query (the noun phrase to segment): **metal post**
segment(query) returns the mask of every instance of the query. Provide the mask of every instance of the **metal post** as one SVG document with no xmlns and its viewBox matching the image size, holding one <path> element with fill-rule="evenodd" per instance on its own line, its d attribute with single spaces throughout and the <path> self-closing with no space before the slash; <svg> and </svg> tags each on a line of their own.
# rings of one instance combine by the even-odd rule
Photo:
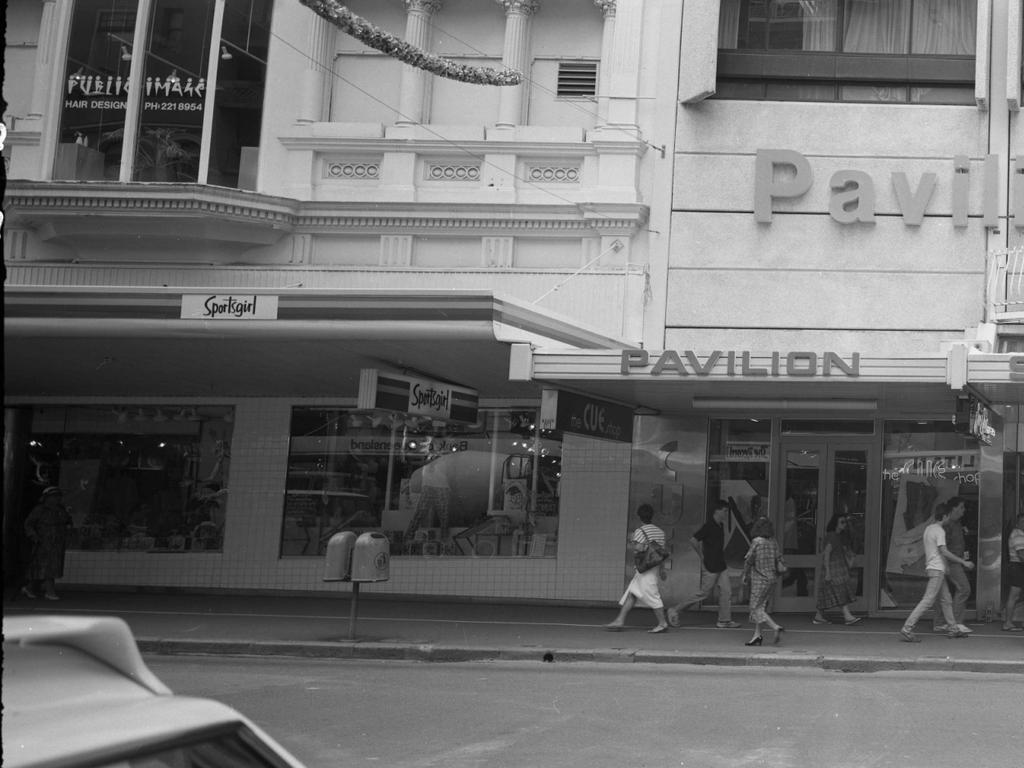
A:
<svg viewBox="0 0 1024 768">
<path fill-rule="evenodd" d="M 352 582 L 352 595 L 350 605 L 349 631 L 348 640 L 355 640 L 356 623 L 360 582 Z"/>
</svg>

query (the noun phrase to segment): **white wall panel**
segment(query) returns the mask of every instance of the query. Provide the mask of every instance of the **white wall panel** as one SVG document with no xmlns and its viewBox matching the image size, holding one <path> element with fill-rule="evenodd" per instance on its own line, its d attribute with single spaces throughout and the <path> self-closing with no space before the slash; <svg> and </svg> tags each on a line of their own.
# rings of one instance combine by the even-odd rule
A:
<svg viewBox="0 0 1024 768">
<path fill-rule="evenodd" d="M 676 212 L 672 219 L 673 235 L 669 258 L 670 268 L 767 269 L 812 269 L 830 271 L 853 269 L 893 272 L 909 280 L 924 272 L 983 273 L 985 261 L 985 234 L 979 220 L 973 218 L 966 229 L 955 229 L 947 219 L 927 219 L 921 227 L 906 227 L 898 217 L 880 217 L 876 224 L 840 224 L 825 214 L 775 214 L 770 224 L 757 224 L 751 212 L 726 213 Z"/>
<path fill-rule="evenodd" d="M 957 153 L 979 158 L 987 152 L 987 114 L 973 107 L 872 104 L 848 104 L 711 100 L 679 112 L 677 149 L 683 152 L 749 153 L 758 148 L 790 148 L 809 155 L 871 156 L 888 157 L 951 157 Z"/>
<path fill-rule="evenodd" d="M 876 329 L 944 329 L 973 327 L 981 320 L 984 292 L 984 274 L 920 274 L 912 276 L 864 271 L 825 273 L 818 271 L 704 270 L 669 270 L 666 326 L 745 328 Z"/>
</svg>

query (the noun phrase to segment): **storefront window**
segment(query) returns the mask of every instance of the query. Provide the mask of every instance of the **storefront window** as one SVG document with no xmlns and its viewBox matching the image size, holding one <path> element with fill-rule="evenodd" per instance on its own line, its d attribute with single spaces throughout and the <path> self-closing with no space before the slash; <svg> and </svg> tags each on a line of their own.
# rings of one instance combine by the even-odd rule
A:
<svg viewBox="0 0 1024 768">
<path fill-rule="evenodd" d="M 70 31 L 60 129 L 54 169 L 54 179 L 96 180 L 121 178 L 121 160 L 126 131 L 135 138 L 135 152 L 129 177 L 136 181 L 197 182 L 227 186 L 254 185 L 256 154 L 259 140 L 271 7 L 270 0 L 226 0 L 218 29 L 215 0 L 153 0 L 142 40 L 134 40 L 139 0 L 76 0 Z M 139 127 L 126 126 L 127 105 L 139 100 Z M 143 55 L 139 87 L 130 82 L 132 62 Z M 209 166 L 200 167 L 204 136 L 209 143 Z M 214 110 L 205 108 L 215 69 Z"/>
<path fill-rule="evenodd" d="M 708 475 L 708 503 L 720 498 L 729 503 L 734 521 L 738 524 L 726 544 L 726 558 L 730 567 L 740 568 L 749 545 L 748 533 L 752 520 L 769 515 L 769 466 L 771 451 L 771 422 L 767 419 L 742 419 L 738 420 L 712 420 L 710 428 Z"/>
<path fill-rule="evenodd" d="M 62 489 L 74 523 L 70 548 L 90 550 L 128 550 L 154 552 L 219 551 L 223 548 L 233 415 L 229 407 L 130 406 L 102 406 L 45 407 L 35 410 L 28 450 L 31 466 L 26 497 L 33 500 L 45 486 L 56 485 Z"/>
<path fill-rule="evenodd" d="M 427 556 L 554 556 L 557 543 L 558 492 L 561 468 L 561 439 L 557 433 L 537 429 L 538 413 L 533 409 L 480 411 L 480 422 L 471 425 L 426 419 L 397 412 L 298 407 L 293 410 L 281 549 L 281 555 L 323 556 L 329 537 L 340 531 L 382 531 L 389 537 L 392 555 Z"/>
<path fill-rule="evenodd" d="M 976 442 L 956 434 L 950 422 L 886 422 L 883 464 L 880 577 L 879 607 L 883 609 L 910 609 L 922 596 L 927 579 L 924 566 L 923 530 L 932 520 L 936 506 L 958 496 L 965 501 L 966 510 L 961 523 L 964 529 L 966 551 L 976 560 L 979 487 L 979 452 Z M 974 571 L 968 574 L 974 592 Z"/>
<path fill-rule="evenodd" d="M 55 158 L 54 179 L 117 180 L 120 164 L 121 144 L 124 130 L 134 32 L 138 0 L 77 0 L 71 25 L 62 103 L 60 132 Z"/>
</svg>

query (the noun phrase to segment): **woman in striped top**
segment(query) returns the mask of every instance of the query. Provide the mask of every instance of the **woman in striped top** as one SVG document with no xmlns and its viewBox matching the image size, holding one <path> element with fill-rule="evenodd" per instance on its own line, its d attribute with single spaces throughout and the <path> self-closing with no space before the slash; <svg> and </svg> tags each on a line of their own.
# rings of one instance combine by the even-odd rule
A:
<svg viewBox="0 0 1024 768">
<path fill-rule="evenodd" d="M 605 629 L 612 631 L 620 631 L 624 626 L 626 617 L 632 608 L 638 603 L 653 610 L 658 622 L 650 632 L 655 633 L 665 632 L 668 627 L 664 608 L 659 589 L 660 567 L 655 567 L 643 573 L 635 571 L 633 577 L 619 602 L 621 607 L 618 615 L 612 623 L 605 625 Z M 662 529 L 652 524 L 654 510 L 648 503 L 638 507 L 637 514 L 643 524 L 634 531 L 629 544 L 634 552 L 643 550 L 653 541 L 665 545 L 666 537 Z"/>
</svg>

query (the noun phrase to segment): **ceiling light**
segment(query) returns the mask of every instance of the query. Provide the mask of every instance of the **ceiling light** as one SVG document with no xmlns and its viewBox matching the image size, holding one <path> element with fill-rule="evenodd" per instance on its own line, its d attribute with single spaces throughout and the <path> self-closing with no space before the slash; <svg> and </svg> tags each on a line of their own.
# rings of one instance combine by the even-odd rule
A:
<svg viewBox="0 0 1024 768">
<path fill-rule="evenodd" d="M 120 46 L 121 52 L 121 61 L 131 61 L 132 55 L 127 45 L 123 44 Z"/>
<path fill-rule="evenodd" d="M 225 45 L 221 45 L 221 59 L 225 61 L 229 61 L 233 59 L 233 55 L 230 53 Z"/>
</svg>

